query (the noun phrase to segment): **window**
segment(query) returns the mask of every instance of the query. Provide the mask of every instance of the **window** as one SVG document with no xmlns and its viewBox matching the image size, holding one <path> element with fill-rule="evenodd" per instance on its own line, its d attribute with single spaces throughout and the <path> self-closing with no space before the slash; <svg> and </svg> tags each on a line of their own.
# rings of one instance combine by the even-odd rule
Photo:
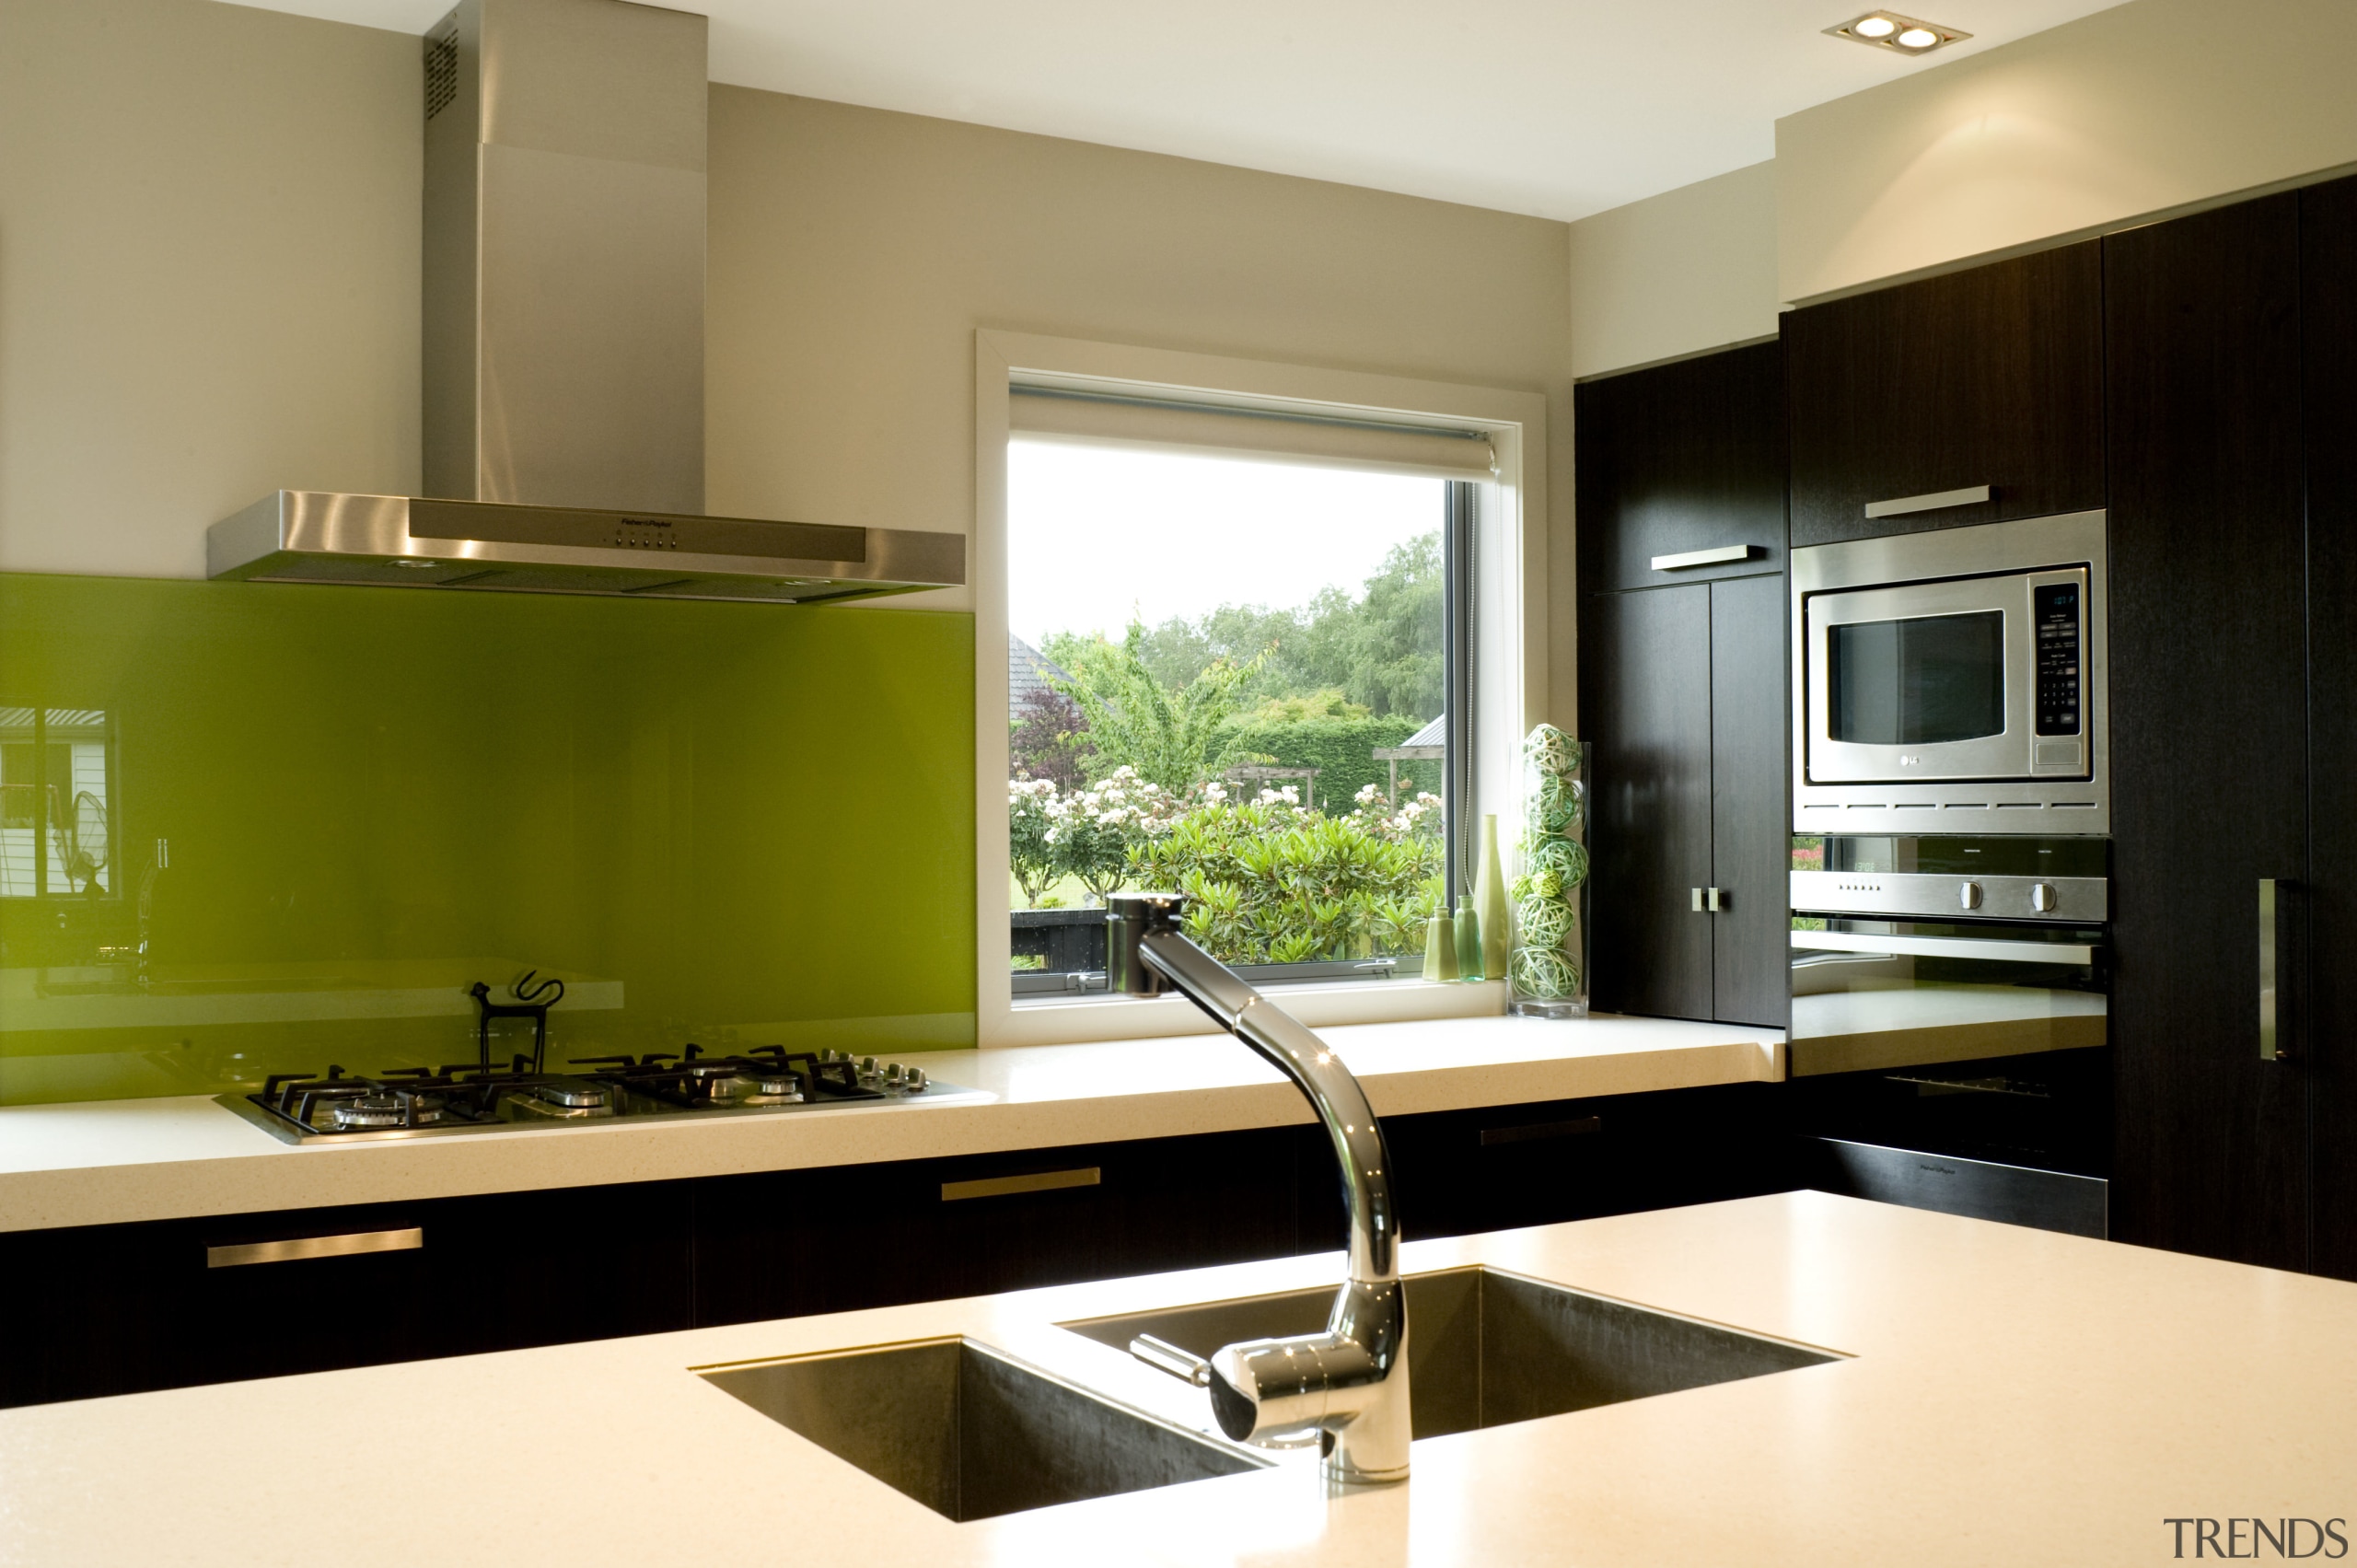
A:
<svg viewBox="0 0 2357 1568">
<path fill-rule="evenodd" d="M 977 1032 L 985 1046 L 1192 1033 L 1209 1026 L 1182 999 L 1104 997 L 1101 899 L 1116 888 L 1172 884 L 1198 896 L 1198 938 L 1261 983 L 1287 982 L 1287 1008 L 1313 1025 L 1502 1011 L 1500 987 L 1420 984 L 1423 916 L 1446 907 L 1483 815 L 1514 811 L 1518 738 L 1545 713 L 1543 472 L 1544 401 L 1539 395 L 985 331 L 977 332 Z"/>
<path fill-rule="evenodd" d="M 28 705 L 0 705 L 0 897 L 95 897 L 112 891 L 116 884 L 112 847 L 114 814 L 110 786 L 111 735 L 106 712 Z"/>
<path fill-rule="evenodd" d="M 1421 974 L 1427 923 L 1452 905 L 1450 741 L 1451 631 L 1465 624 L 1466 574 L 1452 570 L 1469 485 L 1449 476 L 1492 460 L 1486 436 L 1190 407 L 1172 401 L 1021 389 L 1007 464 L 1009 958 L 1015 996 L 1067 995 L 1105 989 L 1104 899 L 1123 888 L 1168 888 L 1190 894 L 1190 934 L 1222 960 L 1259 981 L 1409 979 Z"/>
</svg>

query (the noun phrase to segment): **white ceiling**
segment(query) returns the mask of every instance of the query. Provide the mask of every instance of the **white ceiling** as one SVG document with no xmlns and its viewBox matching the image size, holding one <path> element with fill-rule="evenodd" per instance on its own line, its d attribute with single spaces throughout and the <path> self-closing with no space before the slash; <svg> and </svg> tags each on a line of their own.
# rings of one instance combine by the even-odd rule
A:
<svg viewBox="0 0 2357 1568">
<path fill-rule="evenodd" d="M 1823 35 L 1822 29 L 1851 19 L 1867 0 L 709 0 L 711 19 L 711 75 L 716 81 L 1260 168 L 1568 220 L 1771 157 L 1775 118 L 2092 13 L 2119 0 L 1916 0 L 1910 11 L 1975 36 L 1923 62 Z M 421 34 L 450 0 L 250 0 L 272 8 Z"/>
</svg>

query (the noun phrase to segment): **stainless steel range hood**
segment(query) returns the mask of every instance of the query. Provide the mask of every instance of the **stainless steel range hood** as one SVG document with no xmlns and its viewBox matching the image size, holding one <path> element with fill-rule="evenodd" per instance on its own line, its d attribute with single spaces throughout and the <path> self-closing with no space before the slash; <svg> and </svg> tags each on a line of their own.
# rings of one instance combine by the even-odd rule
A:
<svg viewBox="0 0 2357 1568">
<path fill-rule="evenodd" d="M 963 535 L 703 516 L 703 308 L 707 18 L 614 0 L 465 0 L 424 38 L 424 466 L 428 499 L 281 490 L 208 530 L 208 574 L 215 578 L 792 603 L 867 597 L 965 583 Z"/>
</svg>

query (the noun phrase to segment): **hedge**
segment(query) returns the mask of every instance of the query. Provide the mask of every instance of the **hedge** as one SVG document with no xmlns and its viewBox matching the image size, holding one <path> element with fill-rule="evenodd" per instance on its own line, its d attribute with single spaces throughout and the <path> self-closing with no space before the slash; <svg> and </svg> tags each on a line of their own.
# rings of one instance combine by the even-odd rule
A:
<svg viewBox="0 0 2357 1568">
<path fill-rule="evenodd" d="M 1396 747 L 1423 725 L 1413 718 L 1371 717 L 1355 719 L 1320 718 L 1274 724 L 1231 723 L 1227 727 L 1245 749 L 1274 756 L 1276 766 L 1321 769 L 1316 783 L 1316 802 L 1329 814 L 1348 813 L 1357 792 L 1366 784 L 1387 785 L 1389 765 L 1372 757 L 1375 749 Z M 1437 761 L 1403 761 L 1398 765 L 1403 795 L 1418 789 L 1440 793 L 1442 765 Z"/>
</svg>

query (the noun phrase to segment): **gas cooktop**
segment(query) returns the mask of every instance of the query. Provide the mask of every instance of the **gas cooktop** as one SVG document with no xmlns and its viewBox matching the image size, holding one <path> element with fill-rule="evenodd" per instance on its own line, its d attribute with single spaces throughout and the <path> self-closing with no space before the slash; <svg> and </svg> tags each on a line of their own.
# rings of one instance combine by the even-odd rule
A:
<svg viewBox="0 0 2357 1568">
<path fill-rule="evenodd" d="M 796 1052 L 777 1045 L 712 1056 L 691 1042 L 682 1051 L 575 1059 L 567 1071 L 540 1071 L 532 1057 L 519 1056 L 506 1068 L 473 1065 L 394 1068 L 372 1075 L 351 1074 L 331 1063 L 326 1074 L 273 1074 L 260 1093 L 218 1096 L 218 1102 L 288 1143 L 366 1141 L 610 1121 L 782 1113 L 830 1108 L 984 1101 L 991 1094 L 930 1079 L 920 1069 L 833 1051 Z"/>
</svg>

